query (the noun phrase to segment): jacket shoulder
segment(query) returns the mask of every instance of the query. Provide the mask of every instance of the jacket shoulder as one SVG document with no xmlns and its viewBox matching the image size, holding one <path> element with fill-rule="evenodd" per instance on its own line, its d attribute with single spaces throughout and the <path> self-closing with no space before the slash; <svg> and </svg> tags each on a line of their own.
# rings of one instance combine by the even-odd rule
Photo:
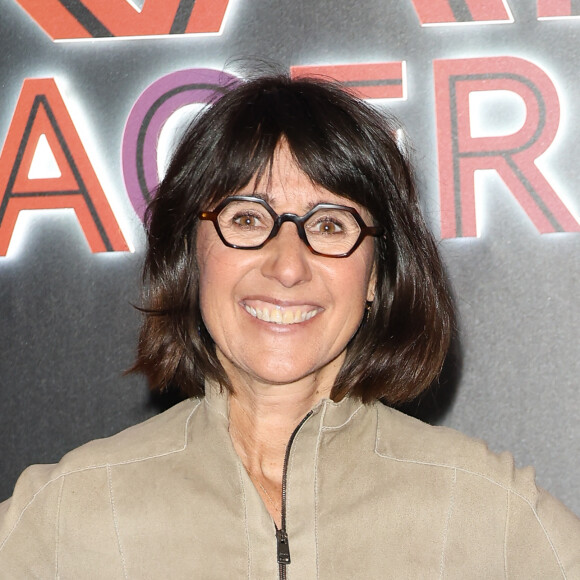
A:
<svg viewBox="0 0 580 580">
<path fill-rule="evenodd" d="M 395 410 L 384 406 L 377 406 L 378 414 L 376 442 L 375 452 L 380 456 L 402 462 L 419 464 L 430 467 L 455 470 L 469 474 L 495 485 L 514 491 L 526 498 L 532 497 L 537 493 L 534 468 L 515 469 L 513 456 L 508 452 L 496 453 L 491 451 L 483 440 L 470 437 L 451 428 L 440 426 L 433 426 Z"/>
<path fill-rule="evenodd" d="M 16 485 L 14 496 L 0 505 L 0 518 L 11 503 L 14 510 L 15 504 L 26 504 L 31 501 L 42 491 L 65 476 L 89 470 L 97 471 L 101 468 L 153 458 L 178 451 L 186 447 L 188 422 L 200 403 L 199 399 L 190 399 L 176 405 L 168 410 L 141 423 L 130 427 L 110 437 L 91 441 L 69 452 L 56 464 L 32 465 L 23 472 Z"/>
<path fill-rule="evenodd" d="M 56 527 L 46 522 L 55 522 L 61 500 L 64 480 L 74 476 L 82 476 L 81 488 L 78 481 L 74 493 L 96 499 L 107 496 L 107 470 L 112 466 L 147 460 L 177 452 L 186 448 L 188 437 L 188 424 L 201 400 L 192 399 L 183 402 L 160 414 L 107 438 L 92 441 L 66 454 L 58 464 L 32 465 L 23 472 L 17 483 L 12 497 L 0 504 L 0 555 L 6 553 L 9 538 L 13 545 L 23 533 L 33 531 L 38 536 L 36 529 L 50 530 Z M 0 571 L 3 564 L 0 556 Z"/>
<path fill-rule="evenodd" d="M 64 469 L 74 470 L 103 465 L 113 465 L 135 461 L 162 455 L 180 450 L 186 446 L 188 422 L 200 403 L 200 399 L 189 399 L 178 404 L 166 411 L 143 422 L 128 428 L 110 437 L 91 441 L 67 453 L 58 464 Z"/>
<path fill-rule="evenodd" d="M 459 545 L 467 534 L 475 537 L 478 528 L 483 530 L 495 516 L 501 533 L 506 564 L 514 570 L 534 570 L 538 577 L 568 577 L 580 578 L 580 555 L 578 548 L 580 537 L 580 520 L 560 502 L 536 485 L 534 468 L 516 469 L 512 455 L 507 452 L 497 454 L 491 451 L 482 440 L 472 438 L 450 428 L 429 425 L 390 408 L 377 406 L 377 427 L 374 452 L 381 457 L 402 466 L 416 466 L 424 470 L 420 476 L 415 470 L 413 474 L 418 487 L 430 498 L 436 496 L 438 491 L 447 490 L 449 538 L 456 531 Z M 486 514 L 486 518 L 481 519 L 481 514 Z"/>
</svg>

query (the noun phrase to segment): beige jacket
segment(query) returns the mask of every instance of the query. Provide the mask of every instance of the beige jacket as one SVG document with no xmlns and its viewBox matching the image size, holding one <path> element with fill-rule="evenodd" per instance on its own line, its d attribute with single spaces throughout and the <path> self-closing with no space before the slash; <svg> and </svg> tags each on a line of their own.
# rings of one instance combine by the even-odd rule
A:
<svg viewBox="0 0 580 580">
<path fill-rule="evenodd" d="M 515 470 L 510 454 L 492 455 L 484 444 L 445 428 L 428 426 L 381 405 L 364 406 L 350 399 L 337 404 L 327 400 L 321 402 L 297 433 L 290 452 L 287 473 L 287 531 L 292 562 L 286 567 L 288 579 L 497 579 L 580 579 L 580 521 L 549 494 L 536 488 L 532 469 Z M 212 394 L 201 400 L 191 400 L 109 439 L 94 441 L 68 454 L 58 465 L 33 466 L 23 473 L 12 499 L 0 505 L 0 579 L 197 579 L 278 579 L 275 526 L 234 450 L 228 434 L 227 398 Z"/>
</svg>

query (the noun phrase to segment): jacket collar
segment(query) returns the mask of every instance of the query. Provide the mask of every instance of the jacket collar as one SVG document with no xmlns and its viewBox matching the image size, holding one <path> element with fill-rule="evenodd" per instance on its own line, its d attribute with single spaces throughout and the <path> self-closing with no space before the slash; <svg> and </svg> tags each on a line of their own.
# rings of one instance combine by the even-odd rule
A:
<svg viewBox="0 0 580 580">
<path fill-rule="evenodd" d="M 335 402 L 327 398 L 322 399 L 315 404 L 311 411 L 311 417 L 323 413 L 323 422 L 322 427 L 326 429 L 339 429 L 349 423 L 355 416 L 365 410 L 365 405 L 359 400 L 348 397 L 345 397 L 341 402 Z M 229 425 L 229 394 L 227 390 L 216 383 L 211 381 L 206 381 L 205 390 L 205 404 L 220 417 L 224 421 Z"/>
</svg>

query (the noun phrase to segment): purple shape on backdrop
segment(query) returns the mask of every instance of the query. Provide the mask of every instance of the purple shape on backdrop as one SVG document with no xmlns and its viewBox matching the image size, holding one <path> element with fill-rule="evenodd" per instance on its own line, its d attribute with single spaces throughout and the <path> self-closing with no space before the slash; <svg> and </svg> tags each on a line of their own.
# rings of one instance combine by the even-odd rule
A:
<svg viewBox="0 0 580 580">
<path fill-rule="evenodd" d="M 240 80 L 233 75 L 213 69 L 189 69 L 165 75 L 153 83 L 139 96 L 130 113 L 124 130 L 122 149 L 122 167 L 125 184 L 129 198 L 137 215 L 143 220 L 145 209 L 159 181 L 157 166 L 157 143 L 164 124 L 173 113 L 183 106 L 198 103 L 207 103 L 214 99 L 217 94 L 225 92 L 226 88 L 236 84 Z"/>
</svg>

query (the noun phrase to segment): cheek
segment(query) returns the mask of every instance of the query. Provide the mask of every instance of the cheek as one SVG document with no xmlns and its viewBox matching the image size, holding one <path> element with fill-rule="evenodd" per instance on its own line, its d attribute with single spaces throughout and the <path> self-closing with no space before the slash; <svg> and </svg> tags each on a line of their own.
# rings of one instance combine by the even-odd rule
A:
<svg viewBox="0 0 580 580">
<path fill-rule="evenodd" d="M 249 261 L 253 254 L 229 248 L 222 243 L 213 229 L 209 230 L 200 228 L 196 255 L 199 274 L 199 302 L 202 318 L 206 327 L 216 342 L 227 333 L 233 322 L 237 310 L 236 291 L 240 283 L 251 269 L 253 264 Z"/>
<path fill-rule="evenodd" d="M 358 280 L 356 294 L 362 296 L 364 301 L 372 301 L 374 297 L 376 286 L 376 277 L 375 254 L 374 245 L 371 240 L 366 239 L 362 246 L 360 255 L 356 256 L 359 260 L 355 267 L 353 267 L 353 272 L 352 285 Z"/>
<path fill-rule="evenodd" d="M 201 311 L 204 319 L 214 312 L 207 312 L 207 309 L 216 310 L 220 304 L 225 305 L 226 301 L 226 296 L 230 294 L 235 281 L 232 277 L 232 267 L 223 261 L 217 260 L 205 260 L 207 261 L 198 263 L 199 273 L 199 298 Z"/>
<path fill-rule="evenodd" d="M 219 311 L 216 305 L 220 299 L 218 294 L 224 283 L 224 275 L 228 272 L 221 267 L 223 261 L 219 255 L 220 249 L 218 244 L 222 245 L 218 238 L 216 243 L 217 234 L 213 231 L 212 224 L 208 223 L 201 223 L 197 237 L 196 256 L 199 279 L 199 302 L 201 314 L 208 331 L 213 324 L 213 321 Z"/>
<path fill-rule="evenodd" d="M 197 245 L 196 257 L 199 273 L 199 281 L 200 293 L 206 294 L 206 288 L 211 292 L 220 289 L 223 284 L 228 273 L 232 271 L 231 264 L 232 260 L 230 256 L 231 250 L 222 244 L 215 231 L 211 223 L 205 222 L 200 225 L 196 241 Z"/>
<path fill-rule="evenodd" d="M 231 284 L 227 278 L 229 272 L 220 266 L 219 262 L 208 261 L 204 264 L 199 266 L 199 307 L 203 323 L 207 331 L 216 345 L 222 345 L 228 332 L 234 312 L 227 306 L 232 304 Z"/>
<path fill-rule="evenodd" d="M 352 262 L 341 264 L 340 269 L 334 271 L 333 275 L 327 278 L 327 283 L 334 298 L 337 316 L 332 319 L 333 323 L 344 327 L 344 331 L 353 332 L 359 325 L 364 315 L 366 302 L 374 293 L 374 288 L 372 276 L 372 259 L 367 260 L 365 254 L 354 256 Z"/>
<path fill-rule="evenodd" d="M 206 264 L 210 263 L 212 253 L 215 253 L 215 242 L 219 240 L 212 224 L 206 221 L 202 221 L 199 225 L 196 236 L 196 258 L 200 273 L 205 269 Z"/>
</svg>

